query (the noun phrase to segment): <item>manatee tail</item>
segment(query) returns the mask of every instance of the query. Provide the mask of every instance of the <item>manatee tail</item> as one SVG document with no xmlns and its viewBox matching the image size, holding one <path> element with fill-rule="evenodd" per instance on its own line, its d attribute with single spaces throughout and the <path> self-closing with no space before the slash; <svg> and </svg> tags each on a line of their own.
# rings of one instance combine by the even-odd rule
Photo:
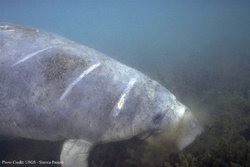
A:
<svg viewBox="0 0 250 167">
<path fill-rule="evenodd" d="M 80 139 L 72 139 L 65 141 L 63 145 L 60 157 L 61 162 L 63 162 L 62 167 L 88 167 L 88 159 L 89 151 L 92 145 L 92 144 L 87 141 Z"/>
</svg>

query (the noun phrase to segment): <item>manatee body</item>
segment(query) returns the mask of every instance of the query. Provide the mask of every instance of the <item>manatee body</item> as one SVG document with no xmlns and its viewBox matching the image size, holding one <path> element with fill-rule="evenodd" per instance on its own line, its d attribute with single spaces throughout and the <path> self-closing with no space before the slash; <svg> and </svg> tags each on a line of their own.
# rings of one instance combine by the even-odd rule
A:
<svg viewBox="0 0 250 167">
<path fill-rule="evenodd" d="M 170 133 L 169 137 L 173 139 L 177 149 L 181 149 L 191 143 L 201 131 L 201 128 L 197 121 L 189 110 L 175 98 L 175 96 L 157 82 L 152 80 L 140 72 L 118 62 L 95 50 L 66 39 L 57 35 L 40 31 L 39 29 L 6 23 L 1 23 L 0 28 L 0 122 L 0 135 L 11 136 L 50 141 L 65 140 L 61 155 L 63 166 L 87 166 L 86 160 L 88 156 L 88 151 L 92 144 L 100 141 L 104 142 L 127 139 L 134 136 L 146 134 L 153 134 L 154 131 L 165 130 Z"/>
</svg>

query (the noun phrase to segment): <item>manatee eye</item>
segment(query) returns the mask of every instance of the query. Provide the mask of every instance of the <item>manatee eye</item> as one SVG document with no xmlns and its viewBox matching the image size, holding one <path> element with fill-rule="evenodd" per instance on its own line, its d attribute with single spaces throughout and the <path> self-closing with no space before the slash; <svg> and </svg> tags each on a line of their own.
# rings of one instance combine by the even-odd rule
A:
<svg viewBox="0 0 250 167">
<path fill-rule="evenodd" d="M 153 124 L 158 125 L 161 123 L 164 117 L 164 115 L 160 113 L 159 113 L 155 115 L 152 120 Z"/>
</svg>

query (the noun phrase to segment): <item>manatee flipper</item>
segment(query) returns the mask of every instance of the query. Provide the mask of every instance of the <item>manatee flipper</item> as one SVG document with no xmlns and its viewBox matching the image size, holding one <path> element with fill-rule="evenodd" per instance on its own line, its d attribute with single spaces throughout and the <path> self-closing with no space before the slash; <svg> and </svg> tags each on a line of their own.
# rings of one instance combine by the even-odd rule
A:
<svg viewBox="0 0 250 167">
<path fill-rule="evenodd" d="M 71 166 L 78 167 L 88 167 L 88 159 L 89 151 L 92 145 L 92 144 L 87 141 L 80 139 L 71 139 L 64 142 L 60 157 L 60 160 L 63 162 L 62 167 L 73 167 Z"/>
</svg>

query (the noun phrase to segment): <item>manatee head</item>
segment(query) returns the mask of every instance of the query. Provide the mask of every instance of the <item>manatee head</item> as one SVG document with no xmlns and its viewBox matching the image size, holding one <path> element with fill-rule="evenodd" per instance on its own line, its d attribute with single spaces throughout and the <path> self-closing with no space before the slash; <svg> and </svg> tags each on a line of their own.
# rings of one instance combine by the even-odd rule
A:
<svg viewBox="0 0 250 167">
<path fill-rule="evenodd" d="M 188 145 L 201 133 L 202 129 L 197 120 L 193 115 L 189 109 L 177 100 L 175 96 L 165 88 L 156 82 L 148 79 L 148 82 L 139 85 L 139 87 L 135 87 L 132 89 L 141 90 L 130 93 L 125 103 L 125 107 L 123 111 L 116 117 L 112 120 L 113 122 L 112 126 L 105 134 L 102 139 L 105 141 L 112 141 L 116 140 L 127 139 L 131 137 L 136 136 L 143 139 L 147 138 L 148 142 L 153 144 L 163 140 L 167 143 L 171 143 L 171 145 L 174 145 L 177 150 L 181 150 Z"/>
<path fill-rule="evenodd" d="M 152 107 L 150 107 L 151 110 L 144 111 L 137 113 L 134 122 L 138 127 L 141 131 L 139 133 L 139 137 L 146 138 L 149 143 L 155 145 L 161 146 L 164 144 L 172 147 L 171 149 L 175 151 L 181 150 L 193 142 L 196 137 L 202 132 L 202 128 L 198 121 L 188 107 L 187 107 L 177 100 L 175 96 L 165 88 L 159 84 L 155 83 L 154 90 L 154 98 L 151 103 Z M 144 126 L 147 129 L 143 129 Z M 147 114 L 144 113 L 147 112 Z"/>
<path fill-rule="evenodd" d="M 177 108 L 171 112 L 175 113 L 174 117 L 170 118 L 170 119 L 166 117 L 162 121 L 162 122 L 157 131 L 151 131 L 154 133 L 149 134 L 147 139 L 146 137 L 147 142 L 152 145 L 158 147 L 167 146 L 170 151 L 179 151 L 183 149 L 194 141 L 195 139 L 203 130 L 198 121 L 187 107 L 180 103 L 178 105 L 177 103 Z"/>
</svg>

